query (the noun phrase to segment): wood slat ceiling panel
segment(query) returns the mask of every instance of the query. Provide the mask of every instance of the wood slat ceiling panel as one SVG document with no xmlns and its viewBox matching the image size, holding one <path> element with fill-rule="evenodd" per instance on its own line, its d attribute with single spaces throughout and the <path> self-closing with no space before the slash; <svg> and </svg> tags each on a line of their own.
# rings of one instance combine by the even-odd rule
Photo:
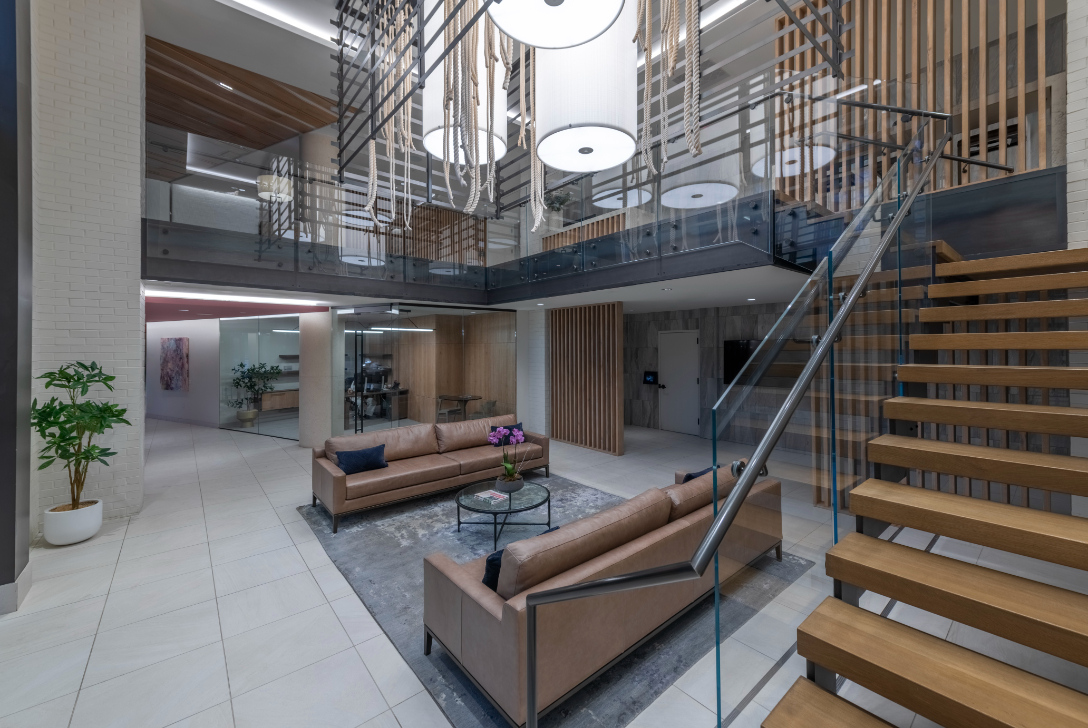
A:
<svg viewBox="0 0 1088 728">
<path fill-rule="evenodd" d="M 335 123 L 334 102 L 321 96 L 151 37 L 146 37 L 147 120 L 154 123 L 256 149 L 263 149 L 291 137 Z M 220 83 L 232 88 L 223 88 Z"/>
</svg>

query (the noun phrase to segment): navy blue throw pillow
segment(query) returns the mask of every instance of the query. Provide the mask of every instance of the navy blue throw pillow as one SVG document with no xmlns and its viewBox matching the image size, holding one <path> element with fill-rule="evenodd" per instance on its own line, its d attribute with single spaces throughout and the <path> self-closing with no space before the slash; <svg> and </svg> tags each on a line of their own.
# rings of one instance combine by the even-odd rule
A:
<svg viewBox="0 0 1088 728">
<path fill-rule="evenodd" d="M 346 474 L 354 474 L 389 467 L 384 458 L 385 443 L 377 446 L 353 451 L 343 451 L 337 452 L 337 458 L 340 468 Z"/>
<path fill-rule="evenodd" d="M 485 570 L 482 583 L 493 591 L 497 591 L 498 582 L 504 549 L 490 554 L 487 558 L 485 564 Z M 542 533 L 549 533 L 558 530 L 559 526 L 555 526 Z"/>
<path fill-rule="evenodd" d="M 701 471 L 693 473 L 688 473 L 683 477 L 682 483 L 686 483 L 701 476 L 711 472 L 714 469 L 713 466 Z"/>
<path fill-rule="evenodd" d="M 524 428 L 522 423 L 517 423 L 516 425 L 510 426 L 502 426 L 509 430 L 516 429 L 521 430 L 524 434 Z M 500 447 L 504 445 L 510 446 L 509 435 L 503 439 L 494 447 Z M 489 430 L 494 433 L 498 428 L 498 426 L 492 426 Z"/>
</svg>

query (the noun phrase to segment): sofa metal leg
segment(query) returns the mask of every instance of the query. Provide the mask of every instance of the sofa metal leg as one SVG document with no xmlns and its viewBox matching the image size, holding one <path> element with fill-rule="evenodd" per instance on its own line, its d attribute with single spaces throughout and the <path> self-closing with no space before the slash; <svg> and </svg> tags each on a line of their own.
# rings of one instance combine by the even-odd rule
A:
<svg viewBox="0 0 1088 728">
<path fill-rule="evenodd" d="M 313 494 L 312 499 L 312 507 L 316 507 L 317 503 L 317 499 L 316 494 Z"/>
<path fill-rule="evenodd" d="M 778 562 L 782 562 L 783 558 L 783 552 L 782 543 L 780 542 L 774 546 L 775 553 L 775 557 Z"/>
<path fill-rule="evenodd" d="M 425 629 L 424 642 L 424 655 L 427 656 L 431 654 L 432 648 L 432 635 L 429 630 Z"/>
<path fill-rule="evenodd" d="M 548 465 L 544 466 L 546 478 L 551 476 L 550 475 L 550 467 L 551 466 Z"/>
<path fill-rule="evenodd" d="M 333 515 L 333 534 L 337 533 L 338 529 L 340 515 Z"/>
</svg>

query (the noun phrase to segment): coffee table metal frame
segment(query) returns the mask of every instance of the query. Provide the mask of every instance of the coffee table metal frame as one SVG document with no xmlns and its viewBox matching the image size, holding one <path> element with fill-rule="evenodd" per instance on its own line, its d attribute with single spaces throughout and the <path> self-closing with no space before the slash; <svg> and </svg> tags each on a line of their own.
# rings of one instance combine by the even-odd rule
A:
<svg viewBox="0 0 1088 728">
<path fill-rule="evenodd" d="M 468 490 L 480 484 L 476 483 L 460 490 L 455 499 L 457 506 L 457 529 L 460 533 L 462 525 L 470 525 L 493 526 L 493 548 L 497 550 L 497 542 L 506 526 L 542 526 L 551 527 L 551 492 L 546 486 L 534 483 L 533 485 L 543 489 L 547 494 L 544 501 L 522 508 L 508 508 L 504 510 L 477 509 L 462 503 L 462 495 Z M 509 516 L 531 510 L 547 505 L 547 523 L 514 521 L 509 521 Z M 463 520 L 461 516 L 461 509 L 474 513 L 489 515 L 493 517 L 492 523 L 482 520 Z M 513 500 L 512 496 L 506 500 L 507 504 L 512 504 Z M 500 523 L 499 516 L 503 517 Z"/>
</svg>

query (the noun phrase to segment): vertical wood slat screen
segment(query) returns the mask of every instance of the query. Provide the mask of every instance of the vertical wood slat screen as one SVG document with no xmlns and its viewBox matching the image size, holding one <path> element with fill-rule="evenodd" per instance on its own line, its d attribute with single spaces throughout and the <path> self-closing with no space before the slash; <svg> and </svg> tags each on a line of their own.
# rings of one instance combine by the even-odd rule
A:
<svg viewBox="0 0 1088 728">
<path fill-rule="evenodd" d="M 621 302 L 549 310 L 548 322 L 552 423 L 551 437 L 557 440 L 618 455 L 624 453 L 623 410 L 623 307 Z"/>
<path fill-rule="evenodd" d="M 542 250 L 546 251 L 556 249 L 613 233 L 622 232 L 625 228 L 626 214 L 622 212 L 602 219 L 598 219 L 543 237 L 542 242 Z"/>
<path fill-rule="evenodd" d="M 352 252 L 380 259 L 388 255 L 403 255 L 422 259 L 455 263 L 465 265 L 485 265 L 487 230 L 487 218 L 466 214 L 457 210 L 430 205 L 422 205 L 413 209 L 410 232 L 405 232 L 404 214 L 398 209 L 392 216 L 392 221 L 381 228 L 348 222 L 342 224 L 344 241 L 349 240 Z M 346 211 L 360 214 L 363 209 L 362 196 L 348 192 Z M 380 198 L 378 212 L 388 220 L 392 206 L 387 198 Z"/>
<path fill-rule="evenodd" d="M 1045 0 L 847 0 L 841 9 L 848 28 L 843 35 L 844 50 L 855 54 L 844 61 L 847 88 L 863 83 L 867 91 L 856 98 L 883 104 L 924 108 L 953 114 L 954 134 L 948 153 L 1013 166 L 1017 173 L 1064 164 L 1063 140 L 1056 138 L 1047 121 L 1066 106 L 1045 80 L 1064 71 L 1064 34 L 1059 17 L 1047 20 Z M 779 181 L 780 191 L 836 212 L 858 207 L 873 190 L 883 154 L 879 146 L 843 146 L 832 165 Z M 781 35 L 776 40 L 777 74 L 784 78 L 818 65 L 822 60 L 813 49 L 792 53 L 807 41 L 783 14 L 776 22 Z M 903 144 L 917 128 L 917 121 L 889 130 L 876 113 L 845 107 L 840 110 L 840 128 L 858 136 Z M 1004 176 L 1006 172 L 948 161 L 936 166 L 930 189 L 946 189 Z M 821 120 L 812 118 L 812 106 L 788 116 L 779 101 L 776 145 L 808 137 Z M 804 4 L 798 3 L 795 12 L 818 38 L 823 30 Z M 808 94 L 820 83 L 819 74 L 797 82 L 798 90 Z M 812 0 L 819 11 L 827 13 L 827 0 Z M 936 142 L 936 126 L 931 124 L 926 140 Z M 968 104 L 962 103 L 966 88 Z"/>
</svg>

